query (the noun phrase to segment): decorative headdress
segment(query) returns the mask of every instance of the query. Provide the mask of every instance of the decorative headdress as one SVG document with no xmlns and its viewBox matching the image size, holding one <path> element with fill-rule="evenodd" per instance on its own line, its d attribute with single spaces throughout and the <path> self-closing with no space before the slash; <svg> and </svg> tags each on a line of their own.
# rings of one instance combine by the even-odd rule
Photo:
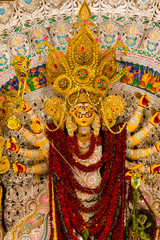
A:
<svg viewBox="0 0 160 240">
<path fill-rule="evenodd" d="M 102 106 L 104 102 L 106 106 L 109 106 L 106 99 L 102 100 L 103 96 L 107 93 L 110 83 L 117 81 L 125 74 L 127 74 L 127 68 L 124 68 L 121 72 L 117 73 L 116 49 L 122 46 L 126 55 L 128 50 L 127 46 L 122 43 L 118 43 L 112 48 L 108 50 L 101 54 L 101 50 L 98 37 L 97 39 L 89 29 L 90 26 L 95 27 L 97 26 L 94 23 L 89 21 L 91 18 L 91 12 L 85 0 L 84 1 L 79 11 L 78 16 L 81 22 L 75 23 L 74 28 L 80 26 L 81 28 L 78 32 L 72 39 L 68 38 L 68 43 L 67 54 L 65 55 L 61 52 L 50 45 L 49 45 L 47 41 L 39 44 L 37 48 L 40 53 L 42 45 L 47 45 L 49 49 L 49 52 L 46 65 L 47 76 L 52 82 L 54 88 L 58 93 L 62 95 L 65 100 L 65 106 L 67 102 L 70 105 L 75 105 L 79 101 L 80 93 L 80 89 L 85 89 L 87 100 L 84 100 L 95 106 L 99 106 L 99 112 L 99 113 L 104 116 L 107 112 L 102 110 L 104 109 Z M 114 106 L 117 100 L 117 106 L 115 107 L 119 109 L 118 115 L 120 115 L 123 110 L 124 106 L 124 101 L 119 97 L 114 96 L 113 100 Z M 47 113 L 50 111 L 48 107 L 52 105 L 52 111 L 54 104 L 56 108 L 57 108 L 55 103 L 60 101 L 58 98 L 51 98 L 45 103 L 44 107 Z M 59 105 L 60 109 L 57 111 L 67 110 L 64 106 Z M 109 121 L 113 124 L 113 119 L 115 120 L 115 116 L 109 115 L 113 118 Z M 111 96 L 108 101 L 112 102 Z M 59 120 L 62 124 L 63 119 Z M 51 99 L 53 100 L 53 104 L 51 104 Z M 100 108 L 102 112 L 100 113 Z M 62 114 L 56 113 L 60 115 Z"/>
</svg>

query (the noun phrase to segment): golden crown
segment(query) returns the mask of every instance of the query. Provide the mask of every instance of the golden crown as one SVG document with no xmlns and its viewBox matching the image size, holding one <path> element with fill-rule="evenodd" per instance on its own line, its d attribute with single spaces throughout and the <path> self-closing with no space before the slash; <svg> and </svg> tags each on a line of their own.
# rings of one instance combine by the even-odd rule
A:
<svg viewBox="0 0 160 240">
<path fill-rule="evenodd" d="M 96 27 L 96 26 L 93 22 L 89 21 L 91 18 L 91 12 L 85 0 L 84 1 L 79 11 L 78 16 L 81 22 L 75 23 L 74 28 L 80 26 L 81 28 L 78 32 L 72 39 L 68 37 L 68 46 L 66 56 L 61 52 L 50 45 L 47 41 L 38 44 L 37 50 L 40 54 L 42 45 L 47 45 L 49 49 L 49 53 L 47 58 L 46 67 L 46 74 L 47 80 L 53 84 L 54 89 L 66 99 L 67 99 L 70 104 L 75 104 L 79 96 L 80 89 L 85 89 L 87 95 L 90 102 L 94 105 L 98 103 L 100 98 L 104 96 L 107 93 L 110 83 L 117 81 L 124 75 L 122 74 L 127 74 L 127 69 L 125 68 L 117 74 L 116 48 L 123 47 L 124 51 L 124 54 L 126 54 L 128 50 L 127 46 L 122 43 L 117 43 L 115 46 L 101 54 L 101 50 L 100 46 L 99 39 L 95 37 L 91 31 L 89 30 L 89 26 Z"/>
</svg>

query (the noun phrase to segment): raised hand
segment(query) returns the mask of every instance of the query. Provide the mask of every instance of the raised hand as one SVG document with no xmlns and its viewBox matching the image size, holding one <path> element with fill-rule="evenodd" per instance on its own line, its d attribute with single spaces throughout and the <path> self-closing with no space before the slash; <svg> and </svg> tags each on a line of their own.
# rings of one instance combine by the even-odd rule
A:
<svg viewBox="0 0 160 240">
<path fill-rule="evenodd" d="M 26 169 L 28 168 L 23 165 L 19 163 L 14 163 L 13 166 L 14 173 L 18 173 L 16 174 L 22 173 L 26 173 Z"/>
<path fill-rule="evenodd" d="M 160 140 L 155 146 L 158 152 L 160 152 Z"/>
<path fill-rule="evenodd" d="M 6 147 L 9 151 L 17 153 L 19 152 L 20 148 L 17 144 L 15 139 L 12 137 L 11 138 L 7 140 Z"/>
<path fill-rule="evenodd" d="M 41 125 L 39 121 L 35 121 L 37 122 L 33 122 L 30 126 L 34 133 L 39 134 L 43 132 L 42 127 L 41 129 Z"/>
<path fill-rule="evenodd" d="M 31 108 L 27 102 L 23 101 L 23 110 L 24 112 L 28 112 L 32 109 Z"/>
<path fill-rule="evenodd" d="M 152 117 L 151 116 L 150 123 L 154 126 L 159 123 L 160 123 L 160 113 L 159 112 L 155 113 Z"/>
<path fill-rule="evenodd" d="M 160 163 L 156 163 L 158 164 L 154 164 L 154 165 L 150 167 L 151 171 L 151 173 L 156 173 L 160 174 Z"/>
<path fill-rule="evenodd" d="M 138 106 L 145 108 L 144 107 L 150 102 L 150 100 L 147 94 L 145 94 L 139 99 Z"/>
</svg>

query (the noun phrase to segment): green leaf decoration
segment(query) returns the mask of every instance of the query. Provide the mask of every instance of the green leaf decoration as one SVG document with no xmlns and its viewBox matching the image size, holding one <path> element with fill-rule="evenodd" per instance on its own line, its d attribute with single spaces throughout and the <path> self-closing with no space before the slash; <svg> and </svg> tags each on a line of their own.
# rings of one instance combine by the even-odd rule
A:
<svg viewBox="0 0 160 240">
<path fill-rule="evenodd" d="M 1 36 L 6 37 L 9 35 L 7 34 L 1 34 Z"/>
<path fill-rule="evenodd" d="M 89 234 L 89 232 L 87 228 L 85 228 L 82 233 L 83 233 L 84 240 L 88 240 Z"/>
<path fill-rule="evenodd" d="M 93 19 L 98 16 L 96 15 L 95 15 L 90 18 Z"/>
<path fill-rule="evenodd" d="M 153 23 L 157 28 L 158 24 L 157 22 L 153 22 Z"/>
<path fill-rule="evenodd" d="M 134 21 L 134 19 L 130 17 L 129 19 L 132 21 Z"/>
<path fill-rule="evenodd" d="M 108 18 L 109 17 L 103 16 L 102 17 L 107 20 Z"/>
<path fill-rule="evenodd" d="M 42 21 L 38 22 L 39 25 L 43 23 L 44 21 L 45 20 L 40 20 Z"/>
<path fill-rule="evenodd" d="M 32 27 L 30 25 L 26 24 L 23 25 L 26 27 Z"/>
<path fill-rule="evenodd" d="M 146 20 L 148 21 L 144 21 L 143 24 L 146 24 L 150 22 L 150 20 Z"/>
<path fill-rule="evenodd" d="M 78 15 L 76 15 L 76 19 L 77 17 L 79 19 Z"/>
<path fill-rule="evenodd" d="M 68 21 L 66 20 L 70 19 L 70 16 L 67 17 L 63 20 Z"/>
<path fill-rule="evenodd" d="M 16 28 L 15 32 L 19 31 L 20 30 L 20 26 Z"/>
<path fill-rule="evenodd" d="M 48 19 L 52 22 L 56 22 L 56 20 L 50 18 Z"/>
<path fill-rule="evenodd" d="M 116 19 L 116 21 L 120 21 L 120 20 L 124 19 L 124 17 L 120 17 Z"/>
</svg>

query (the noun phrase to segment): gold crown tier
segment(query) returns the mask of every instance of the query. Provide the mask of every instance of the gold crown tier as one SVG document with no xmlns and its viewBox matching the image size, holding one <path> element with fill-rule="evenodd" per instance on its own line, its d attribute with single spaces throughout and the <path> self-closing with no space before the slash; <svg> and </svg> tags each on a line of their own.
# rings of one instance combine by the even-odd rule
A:
<svg viewBox="0 0 160 240">
<path fill-rule="evenodd" d="M 46 66 L 46 74 L 51 83 L 56 91 L 64 97 L 68 99 L 71 104 L 75 104 L 81 89 L 85 89 L 89 98 L 94 105 L 98 103 L 100 99 L 107 93 L 110 83 L 112 83 L 119 80 L 123 75 L 129 73 L 126 67 L 121 72 L 117 73 L 116 49 L 120 47 L 124 49 L 124 54 L 127 54 L 128 48 L 125 44 L 121 43 L 117 43 L 114 47 L 108 50 L 106 50 L 102 55 L 100 46 L 99 39 L 95 37 L 89 29 L 90 26 L 95 27 L 97 26 L 94 23 L 89 21 L 91 17 L 91 12 L 85 0 L 79 11 L 78 15 L 81 22 L 75 23 L 74 28 L 80 27 L 80 29 L 76 35 L 72 39 L 68 38 L 68 43 L 67 54 L 65 55 L 61 52 L 50 45 L 47 41 L 38 44 L 37 51 L 38 49 L 39 54 L 43 45 L 47 45 L 49 50 Z"/>
</svg>

